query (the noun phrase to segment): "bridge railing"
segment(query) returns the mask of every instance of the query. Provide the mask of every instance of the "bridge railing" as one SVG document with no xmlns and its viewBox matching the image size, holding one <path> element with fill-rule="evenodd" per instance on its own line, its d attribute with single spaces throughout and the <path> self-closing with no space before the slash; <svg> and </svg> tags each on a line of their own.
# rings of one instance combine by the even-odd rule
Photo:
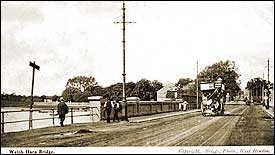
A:
<svg viewBox="0 0 275 155">
<path fill-rule="evenodd" d="M 57 109 L 55 108 L 44 108 L 42 109 L 31 109 L 33 110 L 27 109 L 21 110 L 5 111 L 1 111 L 1 134 L 5 132 L 5 124 L 17 123 L 24 122 L 29 122 L 29 130 L 31 129 L 33 121 L 46 120 L 52 119 L 52 125 L 55 126 L 55 119 L 58 118 L 58 114 L 56 113 Z M 94 123 L 94 116 L 97 116 L 98 119 L 100 119 L 100 117 L 96 111 L 94 114 L 94 109 L 98 111 L 100 110 L 96 107 L 80 107 L 76 108 L 74 107 L 70 107 L 69 109 L 69 113 L 64 117 L 69 118 L 67 117 L 71 118 L 71 124 L 75 123 L 74 122 L 74 117 L 92 116 L 92 120 Z M 37 118 L 29 117 L 29 119 L 25 119 L 13 121 L 5 121 L 5 114 L 11 113 L 26 112 L 32 113 L 37 111 L 38 112 L 45 112 L 49 113 L 50 111 L 50 115 L 49 117 Z M 88 114 L 75 114 L 73 113 L 77 110 L 81 110 L 82 109 L 88 109 L 92 112 Z"/>
<path fill-rule="evenodd" d="M 177 101 L 127 101 L 128 104 L 127 109 L 128 117 L 133 117 L 138 116 L 155 114 L 167 112 L 171 112 L 180 111 L 179 104 L 183 102 Z M 119 117 L 123 119 L 125 115 L 125 105 L 122 104 L 122 110 L 118 113 Z M 196 104 L 194 103 L 189 103 L 187 106 L 187 110 L 196 109 Z M 106 119 L 106 117 L 104 113 L 103 103 L 102 102 L 101 109 L 101 118 L 102 120 Z M 113 113 L 114 111 L 112 110 L 110 118 L 112 119 L 114 114 Z"/>
</svg>

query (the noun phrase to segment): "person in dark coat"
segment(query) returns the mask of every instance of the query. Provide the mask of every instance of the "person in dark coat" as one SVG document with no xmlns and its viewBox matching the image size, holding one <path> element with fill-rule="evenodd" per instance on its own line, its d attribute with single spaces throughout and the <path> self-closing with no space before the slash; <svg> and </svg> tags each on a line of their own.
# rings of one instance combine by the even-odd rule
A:
<svg viewBox="0 0 275 155">
<path fill-rule="evenodd" d="M 104 110 L 107 114 L 107 123 L 110 123 L 110 116 L 112 109 L 113 106 L 110 100 L 111 99 L 107 99 L 107 100 L 104 105 Z"/>
<path fill-rule="evenodd" d="M 66 115 L 69 111 L 69 109 L 65 102 L 63 98 L 60 99 L 60 104 L 59 102 L 57 112 L 58 114 L 60 119 L 60 123 L 61 127 L 64 127 L 64 124 L 63 123 L 65 119 L 65 113 Z"/>
<path fill-rule="evenodd" d="M 117 120 L 119 121 L 118 112 L 119 112 L 121 107 L 119 106 L 121 106 L 118 100 L 116 100 L 116 102 L 114 104 L 114 114 L 113 121 L 114 123 L 116 119 Z"/>
</svg>

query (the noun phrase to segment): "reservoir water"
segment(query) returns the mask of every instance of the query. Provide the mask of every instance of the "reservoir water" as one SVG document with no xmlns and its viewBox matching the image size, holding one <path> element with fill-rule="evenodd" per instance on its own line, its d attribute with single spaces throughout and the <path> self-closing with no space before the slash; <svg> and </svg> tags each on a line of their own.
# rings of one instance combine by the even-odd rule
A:
<svg viewBox="0 0 275 155">
<path fill-rule="evenodd" d="M 29 111 L 20 111 L 23 109 L 27 110 L 29 109 L 17 107 L 1 107 L 1 112 L 6 111 L 19 111 L 21 112 L 17 112 L 5 113 L 4 116 L 4 122 L 18 121 L 23 120 L 28 120 L 29 118 Z M 73 114 L 73 123 L 78 123 L 95 122 L 100 120 L 97 116 L 86 116 L 74 117 L 77 115 L 81 115 L 92 114 L 92 110 L 80 110 L 78 111 L 74 111 Z M 30 122 L 26 121 L 24 122 L 10 123 L 4 124 L 4 132 L 15 132 L 19 131 L 28 130 L 29 128 L 29 123 Z M 56 126 L 60 126 L 60 122 L 57 114 L 54 118 L 54 125 L 53 124 L 53 119 L 39 120 L 34 120 L 33 123 L 33 128 L 40 128 L 52 126 Z M 52 118 L 52 111 L 35 111 L 31 114 L 33 119 L 46 118 Z M 67 124 L 71 124 L 71 113 L 70 111 L 67 115 L 66 113 L 66 118 L 64 122 L 65 126 Z M 54 113 L 56 114 L 56 110 Z"/>
</svg>

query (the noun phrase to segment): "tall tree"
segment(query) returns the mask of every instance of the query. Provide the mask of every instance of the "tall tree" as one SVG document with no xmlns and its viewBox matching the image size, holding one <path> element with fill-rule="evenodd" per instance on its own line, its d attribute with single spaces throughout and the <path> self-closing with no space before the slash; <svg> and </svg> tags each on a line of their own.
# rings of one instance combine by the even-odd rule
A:
<svg viewBox="0 0 275 155">
<path fill-rule="evenodd" d="M 188 78 L 180 78 L 178 82 L 176 84 L 177 87 L 182 88 L 190 83 L 194 82 L 193 81 L 192 79 Z"/>
<path fill-rule="evenodd" d="M 161 89 L 162 87 L 163 89 L 163 84 L 160 82 L 156 80 L 155 80 L 151 82 L 151 84 L 153 88 L 153 89 L 152 95 L 150 99 L 151 101 L 152 99 L 156 101 L 157 99 L 157 91 Z"/>
<path fill-rule="evenodd" d="M 136 87 L 136 83 L 132 82 L 128 82 L 130 83 L 126 83 L 126 97 L 128 97 L 132 96 L 132 93 L 135 87 Z"/>
<path fill-rule="evenodd" d="M 78 100 L 80 97 L 81 91 L 79 89 L 75 88 L 67 87 L 69 88 L 65 88 L 65 89 L 62 93 L 62 95 L 65 101 L 78 101 Z"/>
<path fill-rule="evenodd" d="M 122 98 L 122 83 L 118 83 L 114 84 L 104 89 L 104 92 L 103 97 L 106 98 L 114 99 L 118 98 Z"/>
<path fill-rule="evenodd" d="M 115 100 L 116 99 L 122 100 L 122 83 L 117 83 L 115 84 L 114 84 L 108 87 L 104 88 L 103 94 L 102 92 L 104 98 L 108 97 Z M 126 83 L 126 86 L 125 91 L 126 97 L 132 96 L 132 92 L 135 87 L 136 84 L 133 82 L 130 82 Z"/>
<path fill-rule="evenodd" d="M 43 102 L 47 97 L 46 95 L 42 95 L 41 98 Z"/>
<path fill-rule="evenodd" d="M 132 93 L 134 97 L 135 96 L 139 97 L 142 100 L 148 100 L 146 101 L 150 100 L 153 95 L 153 88 L 151 84 L 151 81 L 146 79 L 141 79 L 141 80 L 137 82 L 135 87 Z"/>
<path fill-rule="evenodd" d="M 68 80 L 65 87 L 66 87 L 62 94 L 65 100 L 72 101 L 88 101 L 88 97 L 91 96 L 97 86 L 97 83 L 94 77 L 77 76 Z"/>
<path fill-rule="evenodd" d="M 104 88 L 101 86 L 95 86 L 95 88 L 94 86 L 92 90 L 91 88 L 91 95 L 94 96 L 102 96 L 104 92 Z"/>
<path fill-rule="evenodd" d="M 221 61 L 212 65 L 213 66 L 208 66 L 202 71 L 198 74 L 199 81 L 209 82 L 213 82 L 217 80 L 219 78 L 221 78 L 223 83 L 225 86 L 225 92 L 230 94 L 231 98 L 234 96 L 238 95 L 239 91 L 241 90 L 240 87 L 240 83 L 238 83 L 238 78 L 239 80 L 240 74 L 238 73 L 238 69 L 234 61 L 227 60 L 225 61 Z"/>
<path fill-rule="evenodd" d="M 98 85 L 97 84 L 97 83 L 94 77 L 93 77 L 77 76 L 73 78 L 68 80 L 66 84 L 66 88 L 75 88 L 82 91 L 86 90 L 89 87 Z"/>
<path fill-rule="evenodd" d="M 154 90 L 155 91 L 157 91 L 161 89 L 162 87 L 163 89 L 163 84 L 157 80 L 153 80 L 152 83 L 151 83 Z"/>
<path fill-rule="evenodd" d="M 51 97 L 52 101 L 57 101 L 59 97 L 56 95 L 55 95 Z"/>
</svg>

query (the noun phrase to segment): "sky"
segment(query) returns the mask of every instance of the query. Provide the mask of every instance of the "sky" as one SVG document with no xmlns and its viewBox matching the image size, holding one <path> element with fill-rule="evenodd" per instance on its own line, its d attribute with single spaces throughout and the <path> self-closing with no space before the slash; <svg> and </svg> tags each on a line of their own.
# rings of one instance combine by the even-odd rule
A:
<svg viewBox="0 0 275 155">
<path fill-rule="evenodd" d="M 195 78 L 197 73 L 196 64 L 197 60 L 199 73 L 206 67 L 222 60 L 230 60 L 235 61 L 240 76 L 241 88 L 245 88 L 247 81 L 256 77 L 267 78 L 267 60 L 270 59 L 270 81 L 274 82 L 274 1 L 262 1 L 225 1 L 221 2 L 215 1 L 144 1 L 128 1 L 126 5 L 126 20 L 136 23 L 126 24 L 126 82 L 137 82 L 143 78 L 160 81 L 165 85 L 169 83 L 176 83 L 181 78 Z M 78 1 L 25 2 L 1 1 L 1 93 L 14 93 L 18 95 L 31 95 L 32 69 L 29 65 L 30 60 L 40 66 L 40 70 L 35 70 L 34 87 L 34 95 L 61 95 L 69 78 L 77 76 L 94 76 L 99 85 L 105 87 L 122 81 L 122 25 L 113 23 L 122 21 L 122 1 L 116 1 Z"/>
</svg>

